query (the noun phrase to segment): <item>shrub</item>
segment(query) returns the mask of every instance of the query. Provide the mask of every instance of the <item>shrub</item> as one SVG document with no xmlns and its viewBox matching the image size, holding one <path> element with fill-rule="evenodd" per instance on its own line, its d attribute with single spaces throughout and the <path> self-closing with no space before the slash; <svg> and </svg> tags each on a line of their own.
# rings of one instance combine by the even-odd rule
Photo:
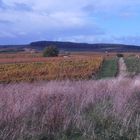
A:
<svg viewBox="0 0 140 140">
<path fill-rule="evenodd" d="M 124 57 L 124 55 L 122 54 L 117 54 L 117 57 Z"/>
<path fill-rule="evenodd" d="M 43 56 L 46 57 L 54 57 L 58 56 L 59 52 L 59 51 L 56 46 L 50 46 L 46 48 L 45 49 L 43 53 Z"/>
</svg>

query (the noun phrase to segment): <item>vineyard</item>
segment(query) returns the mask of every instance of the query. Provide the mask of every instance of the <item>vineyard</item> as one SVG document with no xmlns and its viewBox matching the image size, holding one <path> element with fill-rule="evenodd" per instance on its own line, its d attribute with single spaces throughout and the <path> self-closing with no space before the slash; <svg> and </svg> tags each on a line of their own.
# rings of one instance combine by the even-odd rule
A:
<svg viewBox="0 0 140 140">
<path fill-rule="evenodd" d="M 103 58 L 101 57 L 79 57 L 75 58 L 73 57 L 71 58 L 65 58 L 67 59 L 62 58 L 50 59 L 45 62 L 41 62 L 23 63 L 18 63 L 4 64 L 0 64 L 0 83 L 14 82 L 27 81 L 46 80 L 54 80 L 73 79 L 88 79 L 97 72 L 101 65 L 103 61 Z"/>
</svg>

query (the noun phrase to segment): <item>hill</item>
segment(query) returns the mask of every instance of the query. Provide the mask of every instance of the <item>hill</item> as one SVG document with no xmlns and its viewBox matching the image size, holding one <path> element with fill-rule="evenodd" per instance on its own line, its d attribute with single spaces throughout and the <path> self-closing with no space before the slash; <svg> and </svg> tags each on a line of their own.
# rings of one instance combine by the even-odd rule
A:
<svg viewBox="0 0 140 140">
<path fill-rule="evenodd" d="M 56 45 L 60 50 L 71 51 L 93 51 L 102 52 L 106 51 L 111 52 L 129 52 L 133 51 L 135 52 L 140 51 L 140 46 L 131 45 L 117 44 L 95 44 L 81 43 L 65 42 L 49 41 L 37 41 L 39 42 L 34 42 L 30 43 L 30 47 L 35 49 L 40 50 L 44 49 L 44 47 L 51 45 Z"/>
<path fill-rule="evenodd" d="M 31 42 L 30 44 L 22 45 L 0 45 L 0 52 L 14 52 L 23 51 L 26 49 L 24 48 L 34 49 L 38 51 L 41 51 L 46 47 L 50 45 L 54 45 L 58 47 L 59 50 L 63 51 L 76 52 L 81 51 L 92 52 L 90 51 L 97 52 L 106 52 L 104 51 L 113 52 L 140 52 L 140 46 L 132 45 L 116 44 L 96 44 L 80 43 L 67 42 L 51 41 L 38 41 L 36 42 Z"/>
</svg>

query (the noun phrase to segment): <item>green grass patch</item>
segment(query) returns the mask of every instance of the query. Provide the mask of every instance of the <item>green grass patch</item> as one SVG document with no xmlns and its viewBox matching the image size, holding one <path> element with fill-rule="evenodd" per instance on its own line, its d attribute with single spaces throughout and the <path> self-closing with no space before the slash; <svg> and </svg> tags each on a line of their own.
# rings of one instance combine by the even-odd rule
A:
<svg viewBox="0 0 140 140">
<path fill-rule="evenodd" d="M 140 59 L 135 57 L 127 57 L 129 58 L 125 58 L 125 62 L 129 73 L 130 71 L 131 75 L 132 73 L 137 75 L 138 74 L 140 73 Z"/>
<path fill-rule="evenodd" d="M 109 77 L 113 77 L 117 76 L 118 70 L 118 59 L 116 58 L 113 59 L 105 60 L 104 61 L 101 68 L 97 74 L 96 77 L 96 79 L 100 79 Z"/>
</svg>

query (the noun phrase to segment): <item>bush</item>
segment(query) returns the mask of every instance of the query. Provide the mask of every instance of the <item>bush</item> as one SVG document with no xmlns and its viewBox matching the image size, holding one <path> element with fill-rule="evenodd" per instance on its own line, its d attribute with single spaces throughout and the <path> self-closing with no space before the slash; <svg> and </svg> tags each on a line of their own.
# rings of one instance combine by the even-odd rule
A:
<svg viewBox="0 0 140 140">
<path fill-rule="evenodd" d="M 46 48 L 45 49 L 43 53 L 43 56 L 46 57 L 54 57 L 58 56 L 59 52 L 59 51 L 56 46 L 50 46 Z"/>
<path fill-rule="evenodd" d="M 124 55 L 122 54 L 117 54 L 117 57 L 124 57 Z"/>
</svg>

